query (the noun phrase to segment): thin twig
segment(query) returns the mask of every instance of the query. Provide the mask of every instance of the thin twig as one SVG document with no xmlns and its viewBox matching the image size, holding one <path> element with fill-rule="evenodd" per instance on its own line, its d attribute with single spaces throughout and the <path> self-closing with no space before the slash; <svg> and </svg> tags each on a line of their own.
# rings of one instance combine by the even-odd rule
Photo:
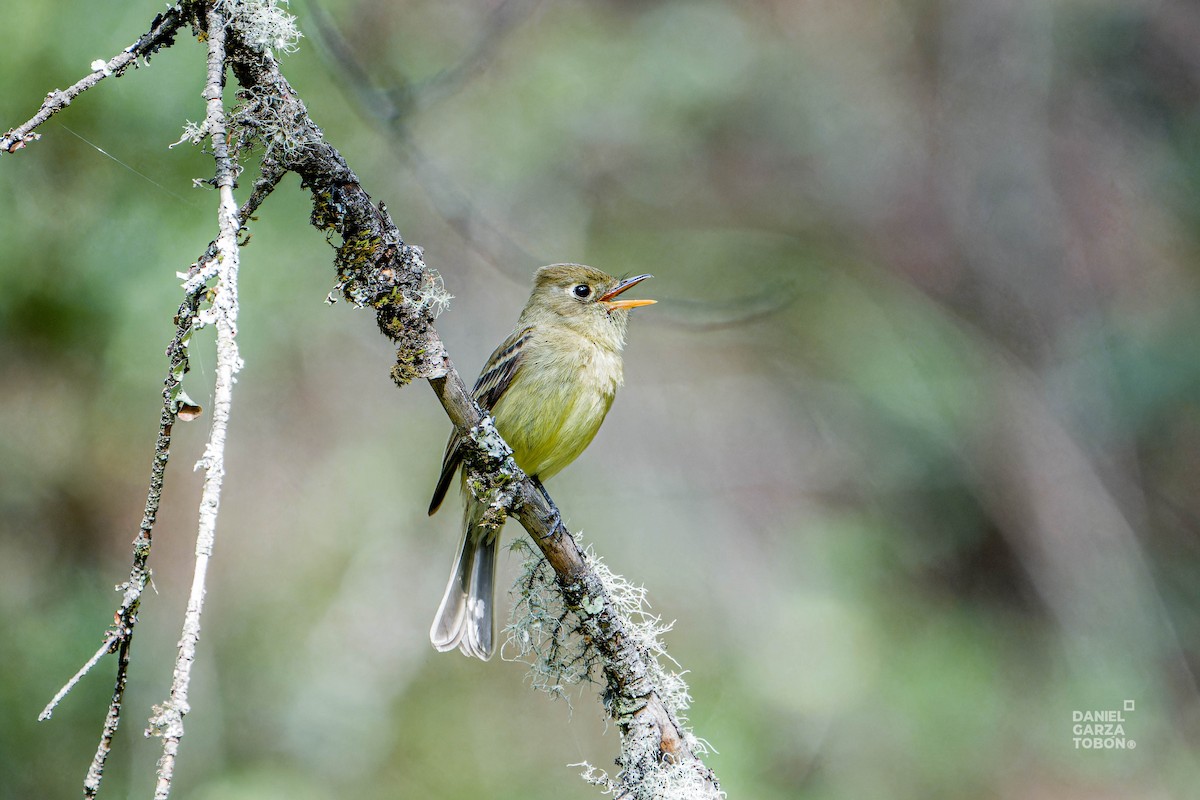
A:
<svg viewBox="0 0 1200 800">
<path fill-rule="evenodd" d="M 107 77 L 121 75 L 140 58 L 148 58 L 161 48 L 172 44 L 176 31 L 187 21 L 184 12 L 184 3 L 180 2 L 155 18 L 150 30 L 119 54 L 107 61 L 97 60 L 91 64 L 92 72 L 64 90 L 55 90 L 48 93 L 39 111 L 25 123 L 7 132 L 0 140 L 0 153 L 13 153 L 41 137 L 34 131 L 52 116 L 68 106 L 75 98 Z"/>
<path fill-rule="evenodd" d="M 322 2 L 311 0 L 306 5 L 319 41 L 346 79 L 348 87 L 355 92 L 366 111 L 387 124 L 401 123 L 414 113 L 426 111 L 462 89 L 469 80 L 485 70 L 494 59 L 501 46 L 514 29 L 531 17 L 542 4 L 541 0 L 503 0 L 490 11 L 480 34 L 461 58 L 422 82 L 411 81 L 403 75 L 390 74 L 382 81 L 377 78 L 380 67 L 374 64 L 375 75 L 369 73 L 363 61 L 338 30 Z"/>
<path fill-rule="evenodd" d="M 124 694 L 126 688 L 132 641 L 131 630 L 123 630 L 117 645 L 118 659 L 118 669 L 112 699 L 107 713 L 102 735 L 97 750 L 84 781 L 84 794 L 87 799 L 95 798 L 99 790 L 103 775 L 103 770 L 119 723 Z"/>
<path fill-rule="evenodd" d="M 105 641 L 92 657 L 81 667 L 55 695 L 38 716 L 39 721 L 48 720 L 52 715 L 53 711 L 65 696 L 70 692 L 83 676 L 87 674 L 100 660 L 103 656 L 111 652 L 119 639 L 118 635 L 110 634 Z"/>
<path fill-rule="evenodd" d="M 118 657 L 113 693 L 97 748 L 84 782 L 84 798 L 94 798 L 99 790 L 107 757 L 119 724 L 130 662 L 130 651 L 141 597 L 151 577 L 148 563 L 167 467 L 173 428 L 181 402 L 181 381 L 188 369 L 188 342 L 197 324 L 200 303 L 207 291 L 207 284 L 217 273 L 218 242 L 214 241 L 189 271 L 184 296 L 175 318 L 176 329 L 167 348 L 168 368 L 162 393 L 163 401 L 144 513 L 133 546 L 133 558 L 128 581 L 118 587 L 123 594 L 104 644 L 59 691 L 38 718 L 48 720 L 53 710 L 81 679 L 101 661 L 104 655 L 115 652 Z M 146 56 L 172 43 L 175 32 L 185 21 L 182 2 L 154 19 L 150 31 L 122 55 L 106 63 L 108 74 L 121 74 L 132 62 L 128 54 Z M 264 161 L 250 197 L 237 212 L 238 227 L 247 222 L 285 174 L 274 162 Z M 81 80 L 65 93 L 66 103 L 43 108 L 39 115 L 11 133 L 3 142 L 15 143 L 12 152 L 33 138 L 31 131 L 76 96 L 103 78 L 94 74 Z"/>
<path fill-rule="evenodd" d="M 150 578 L 148 560 L 168 462 L 171 438 L 179 399 L 181 379 L 187 370 L 187 343 L 203 291 L 194 291 L 185 296 L 176 318 L 177 329 L 167 349 L 169 366 L 163 389 L 163 405 L 144 514 L 133 544 L 133 560 L 128 581 L 118 588 L 123 590 L 122 601 L 114 615 L 114 623 L 100 656 L 115 650 L 118 654 L 118 664 L 113 693 L 98 746 L 84 782 L 85 798 L 94 798 L 99 789 L 107 756 L 119 724 L 129 665 L 129 654 L 141 596 Z M 39 719 L 48 719 L 50 710 L 77 681 L 73 679 L 60 693 Z M 95 657 L 79 672 L 80 677 L 100 660 Z"/>
<path fill-rule="evenodd" d="M 85 798 L 94 798 L 98 792 L 106 759 L 119 724 L 129 665 L 129 654 L 141 596 L 151 575 L 148 565 L 153 533 L 162 494 L 173 428 L 181 402 L 181 381 L 188 368 L 188 342 L 196 324 L 201 300 L 206 293 L 211 269 L 216 260 L 218 244 L 214 241 L 189 271 L 189 279 L 185 285 L 185 296 L 176 316 L 176 330 L 167 348 L 168 370 L 162 395 L 164 399 L 145 510 L 138 534 L 133 543 L 133 559 L 129 581 L 123 585 L 124 597 L 114 616 L 117 622 L 109 637 L 116 637 L 118 660 L 113 696 L 99 743 L 84 784 Z M 284 173 L 272 164 L 264 163 L 251 195 L 238 212 L 239 224 L 247 222 L 263 201 L 275 188 Z M 78 681 L 74 681 L 61 692 L 51 707 Z M 80 675 L 95 665 L 97 659 L 92 659 Z M 113 652 L 110 643 L 106 652 Z"/>
<path fill-rule="evenodd" d="M 220 233 L 216 241 L 217 286 L 210 313 L 217 330 L 217 360 L 212 423 L 209 439 L 199 465 L 206 469 L 200 504 L 194 575 L 185 616 L 169 699 L 157 707 L 146 732 L 163 737 L 163 752 L 158 763 L 154 800 L 166 800 L 171 790 L 179 744 L 184 732 L 183 719 L 190 709 L 188 703 L 191 669 L 195 659 L 203 608 L 208 564 L 214 546 L 224 468 L 224 451 L 232 400 L 234 376 L 241 366 L 236 340 L 238 303 L 237 294 L 239 212 L 233 194 L 237 168 L 229 153 L 223 98 L 226 66 L 226 20 L 214 4 L 207 9 L 208 56 L 205 95 L 207 110 L 204 128 L 211 138 L 216 169 L 214 182 L 219 192 L 218 224 Z"/>
<path fill-rule="evenodd" d="M 161 494 L 174 417 L 173 404 L 181 377 L 186 368 L 186 334 L 192 324 L 188 316 L 181 324 L 167 352 L 171 362 L 164 390 L 164 403 L 144 515 L 134 545 L 134 558 L 129 580 L 118 588 L 123 590 L 122 601 L 114 615 L 114 623 L 107 634 L 103 645 L 60 690 L 39 716 L 39 720 L 49 719 L 54 708 L 107 653 L 118 653 L 118 666 L 113 695 L 97 749 L 84 782 L 84 797 L 96 797 L 113 737 L 118 727 L 128 671 L 131 640 L 141 595 L 149 579 L 146 561 Z M 155 17 L 148 32 L 120 54 L 105 62 L 94 63 L 92 72 L 66 90 L 49 93 L 39 112 L 27 122 L 0 138 L 0 152 L 14 152 L 39 137 L 34 130 L 82 93 L 110 75 L 120 75 L 140 57 L 147 58 L 161 48 L 172 44 L 176 31 L 186 22 L 182 2 Z M 182 319 L 189 301 L 185 301 L 179 312 Z"/>
</svg>

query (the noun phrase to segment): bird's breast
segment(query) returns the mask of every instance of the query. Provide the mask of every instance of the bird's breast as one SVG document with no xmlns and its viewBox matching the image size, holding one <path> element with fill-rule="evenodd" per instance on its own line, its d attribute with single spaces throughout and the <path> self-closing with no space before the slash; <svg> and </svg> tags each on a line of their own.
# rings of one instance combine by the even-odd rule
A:
<svg viewBox="0 0 1200 800">
<path fill-rule="evenodd" d="M 591 442 L 609 410 L 622 379 L 622 364 L 620 354 L 581 338 L 574 346 L 564 347 L 561 342 L 531 342 L 520 372 L 493 410 L 498 430 L 513 449 L 516 462 L 527 474 L 546 480 L 576 459 Z"/>
</svg>

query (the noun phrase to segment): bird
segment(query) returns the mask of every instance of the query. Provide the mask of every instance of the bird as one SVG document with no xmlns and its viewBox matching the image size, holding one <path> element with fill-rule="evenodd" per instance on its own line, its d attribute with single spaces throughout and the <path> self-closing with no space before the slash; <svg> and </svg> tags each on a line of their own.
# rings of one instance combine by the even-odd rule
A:
<svg viewBox="0 0 1200 800">
<path fill-rule="evenodd" d="M 511 334 L 494 350 L 474 385 L 473 396 L 483 410 L 492 414 L 496 429 L 512 449 L 515 463 L 539 486 L 574 461 L 594 439 L 623 381 L 622 353 L 630 309 L 655 304 L 655 300 L 616 299 L 623 293 L 652 276 L 646 273 L 621 280 L 591 266 L 561 262 L 539 268 L 534 275 L 533 289 Z M 464 500 L 463 534 L 446 589 L 430 630 L 431 643 L 439 651 L 459 650 L 466 655 L 487 661 L 495 650 L 494 587 L 500 529 L 480 524 L 486 507 L 470 493 L 464 473 L 460 490 Z M 462 460 L 462 436 L 455 430 L 449 438 L 428 514 L 438 511 Z"/>
</svg>

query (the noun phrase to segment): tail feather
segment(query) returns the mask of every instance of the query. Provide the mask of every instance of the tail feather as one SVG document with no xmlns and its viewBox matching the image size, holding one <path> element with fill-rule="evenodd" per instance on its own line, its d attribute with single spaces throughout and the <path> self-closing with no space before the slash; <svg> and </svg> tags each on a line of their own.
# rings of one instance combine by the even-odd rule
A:
<svg viewBox="0 0 1200 800">
<path fill-rule="evenodd" d="M 477 548 L 469 529 L 465 529 L 459 547 L 459 551 L 443 596 L 430 631 L 430 639 L 436 650 L 444 652 L 452 650 L 459 646 L 465 631 L 464 625 L 469 596 L 470 578 Z"/>
<path fill-rule="evenodd" d="M 465 654 L 474 656 L 486 661 L 493 655 L 495 643 L 494 600 L 494 589 L 499 534 L 488 537 L 477 545 L 471 572 L 470 588 L 466 606 L 465 635 L 460 647 Z"/>
<path fill-rule="evenodd" d="M 458 648 L 466 655 L 488 660 L 495 650 L 494 593 L 495 575 L 500 532 L 485 532 L 478 527 L 478 517 L 468 508 L 459 551 L 442 600 L 430 631 L 430 639 L 436 650 L 444 652 Z"/>
</svg>

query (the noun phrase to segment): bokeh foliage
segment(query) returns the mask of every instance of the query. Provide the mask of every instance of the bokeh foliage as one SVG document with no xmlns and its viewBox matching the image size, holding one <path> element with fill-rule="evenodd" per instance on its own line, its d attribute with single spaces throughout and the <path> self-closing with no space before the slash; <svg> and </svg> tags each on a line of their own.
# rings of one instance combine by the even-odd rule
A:
<svg viewBox="0 0 1200 800">
<path fill-rule="evenodd" d="M 549 489 L 613 569 L 647 585 L 657 611 L 678 623 L 667 641 L 690 675 L 695 729 L 721 752 L 710 761 L 731 796 L 752 798 L 1185 797 L 1197 783 L 1197 649 L 1200 645 L 1200 273 L 1200 68 L 1193 54 L 1200 13 L 1185 1 L 1053 0 L 506 3 L 495 3 L 338 1 L 294 8 L 308 37 L 284 67 L 317 121 L 457 297 L 439 329 L 468 379 L 512 323 L 536 265 L 576 259 L 619 273 L 652 272 L 656 308 L 634 313 L 623 393 L 593 448 Z M 617 753 L 589 690 L 566 706 L 529 692 L 520 666 L 433 653 L 425 636 L 451 558 L 456 514 L 424 515 L 448 427 L 430 392 L 389 385 L 390 352 L 367 315 L 323 302 L 333 283 L 331 247 L 308 226 L 306 196 L 292 179 L 262 207 L 243 255 L 241 349 L 222 516 L 176 797 L 188 798 L 595 797 L 565 764 Z M 180 272 L 215 234 L 215 196 L 190 184 L 213 168 L 199 147 L 166 148 L 202 112 L 203 48 L 184 37 L 144 68 L 104 83 L 43 128 L 44 139 L 0 163 L 0 636 L 0 798 L 59 797 L 77 793 L 112 688 L 102 667 L 45 724 L 34 721 L 43 704 L 100 642 L 141 513 Z M 151 705 L 165 695 L 188 581 L 204 421 L 179 426 L 153 560 L 157 593 L 144 601 L 125 721 L 104 794 L 147 795 L 157 749 L 139 735 Z M 136 39 L 159 7 L 65 2 L 8 7 L 0 57 L 0 128 L 25 120 L 44 96 Z M 1119 708 L 1128 699 L 1128 751 L 1075 750 L 1071 711 Z M 198 340 L 186 390 L 205 406 L 214 364 Z M 315 23 L 326 16 L 365 72 L 352 81 Z"/>
</svg>

